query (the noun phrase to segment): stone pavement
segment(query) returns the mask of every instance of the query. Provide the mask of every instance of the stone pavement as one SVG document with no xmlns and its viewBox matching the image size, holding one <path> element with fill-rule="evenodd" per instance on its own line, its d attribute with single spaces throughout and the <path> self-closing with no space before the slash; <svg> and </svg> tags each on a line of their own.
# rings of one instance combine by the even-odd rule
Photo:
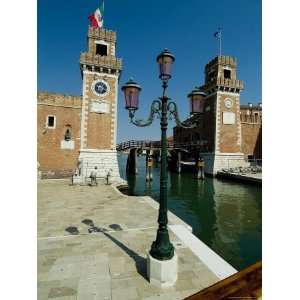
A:
<svg viewBox="0 0 300 300">
<path fill-rule="evenodd" d="M 101 184 L 97 187 L 81 186 L 70 186 L 68 180 L 39 180 L 38 185 L 38 300 L 50 299 L 57 300 L 96 300 L 101 299 L 112 300 L 143 299 L 147 300 L 162 299 L 182 299 L 220 280 L 203 262 L 170 231 L 170 238 L 176 249 L 178 257 L 178 279 L 175 285 L 170 288 L 161 289 L 151 286 L 146 277 L 146 254 L 156 236 L 158 212 L 156 208 L 156 203 L 151 204 L 148 197 L 131 197 L 123 195 L 113 187 Z M 181 220 L 170 214 L 169 219 L 169 224 L 184 224 Z"/>
</svg>

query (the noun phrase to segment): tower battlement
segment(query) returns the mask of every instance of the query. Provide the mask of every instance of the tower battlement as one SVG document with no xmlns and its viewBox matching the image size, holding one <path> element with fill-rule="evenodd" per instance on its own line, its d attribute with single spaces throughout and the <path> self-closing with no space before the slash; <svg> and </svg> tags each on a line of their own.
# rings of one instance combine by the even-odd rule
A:
<svg viewBox="0 0 300 300">
<path fill-rule="evenodd" d="M 227 56 L 218 56 L 211 60 L 205 67 L 205 82 L 202 88 L 209 94 L 218 91 L 224 91 L 228 92 L 239 93 L 244 87 L 243 81 L 237 79 L 237 61 L 235 57 Z"/>
<path fill-rule="evenodd" d="M 57 106 L 61 106 L 77 108 L 81 108 L 82 97 L 80 96 L 75 96 L 62 94 L 58 93 L 42 92 L 38 92 L 37 94 L 37 98 L 38 104 L 50 105 Z"/>
<path fill-rule="evenodd" d="M 97 39 L 115 43 L 116 41 L 116 32 L 102 28 L 94 28 L 90 26 L 88 30 L 88 38 Z"/>
<path fill-rule="evenodd" d="M 93 55 L 89 53 L 85 52 L 80 54 L 80 63 L 83 69 L 85 64 L 86 67 L 90 66 L 99 67 L 98 73 L 99 72 L 103 72 L 103 70 L 100 70 L 100 68 L 106 68 L 114 70 L 121 70 L 122 68 L 122 60 L 110 55 L 108 56 Z M 106 72 L 109 73 L 109 72 L 110 71 Z"/>
<path fill-rule="evenodd" d="M 208 63 L 206 64 L 205 69 L 205 70 L 209 69 L 213 66 L 218 65 L 227 65 L 236 68 L 237 64 L 237 61 L 235 57 L 229 56 L 217 56 Z"/>
</svg>

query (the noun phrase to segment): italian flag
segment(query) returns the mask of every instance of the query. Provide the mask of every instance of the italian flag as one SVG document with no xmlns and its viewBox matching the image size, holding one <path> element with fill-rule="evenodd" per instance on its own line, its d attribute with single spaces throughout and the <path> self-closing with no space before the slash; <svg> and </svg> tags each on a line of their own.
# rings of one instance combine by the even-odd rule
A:
<svg viewBox="0 0 300 300">
<path fill-rule="evenodd" d="M 96 10 L 93 14 L 88 17 L 90 21 L 92 27 L 95 28 L 99 28 L 103 27 L 103 23 L 104 9 L 104 0 L 103 0 L 100 6 Z"/>
</svg>

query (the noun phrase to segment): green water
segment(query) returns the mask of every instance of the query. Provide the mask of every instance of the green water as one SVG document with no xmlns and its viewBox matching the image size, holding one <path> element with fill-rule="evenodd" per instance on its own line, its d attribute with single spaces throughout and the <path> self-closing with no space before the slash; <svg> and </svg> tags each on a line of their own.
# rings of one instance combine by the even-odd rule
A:
<svg viewBox="0 0 300 300">
<path fill-rule="evenodd" d="M 262 194 L 261 187 L 257 186 L 219 180 L 207 177 L 204 181 L 194 179 L 192 173 L 185 173 L 179 174 L 169 173 L 168 180 L 168 208 L 171 211 L 191 226 L 195 235 L 237 269 L 240 270 L 260 260 L 262 256 L 261 250 L 262 244 L 262 228 L 261 217 L 262 213 L 261 198 Z M 149 195 L 159 202 L 159 178 L 160 172 L 159 165 L 154 165 L 153 172 L 153 180 L 150 184 L 145 182 L 145 156 L 137 157 L 139 174 L 136 177 L 131 175 L 127 177 L 125 171 L 127 155 L 122 154 L 118 157 L 119 162 L 121 177 L 127 180 L 129 185 L 129 193 L 133 195 Z"/>
</svg>

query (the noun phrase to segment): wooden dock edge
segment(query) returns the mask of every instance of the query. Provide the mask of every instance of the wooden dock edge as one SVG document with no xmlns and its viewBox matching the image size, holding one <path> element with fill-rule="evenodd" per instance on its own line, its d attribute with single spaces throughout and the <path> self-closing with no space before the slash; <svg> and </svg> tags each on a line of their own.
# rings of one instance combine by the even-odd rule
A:
<svg viewBox="0 0 300 300">
<path fill-rule="evenodd" d="M 227 278 L 222 280 L 215 284 L 189 297 L 185 298 L 185 300 L 218 300 L 243 299 L 247 299 L 260 300 L 262 296 L 262 261 L 260 261 Z"/>
</svg>

